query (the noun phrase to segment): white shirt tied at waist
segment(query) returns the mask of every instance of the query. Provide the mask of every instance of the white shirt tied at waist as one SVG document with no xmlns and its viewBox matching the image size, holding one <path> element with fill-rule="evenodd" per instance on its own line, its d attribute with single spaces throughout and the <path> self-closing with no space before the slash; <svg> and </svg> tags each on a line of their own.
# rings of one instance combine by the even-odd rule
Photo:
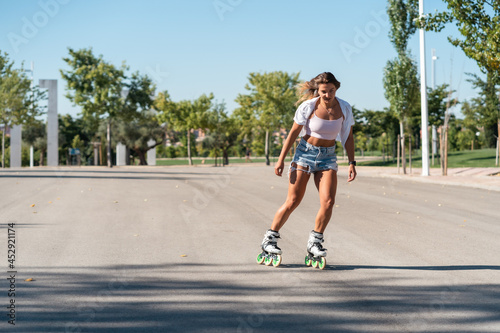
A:
<svg viewBox="0 0 500 333">
<path fill-rule="evenodd" d="M 343 121 L 341 130 L 336 139 L 336 140 L 341 142 L 344 147 L 346 142 L 350 133 L 350 129 L 354 124 L 354 120 L 353 116 L 352 109 L 349 103 L 337 97 L 335 97 L 339 103 L 344 116 L 344 121 Z M 305 101 L 299 105 L 297 109 L 294 117 L 294 121 L 299 125 L 305 125 L 314 110 L 317 101 L 319 96 L 306 101 Z M 305 136 L 305 131 L 303 127 L 300 136 Z"/>
</svg>

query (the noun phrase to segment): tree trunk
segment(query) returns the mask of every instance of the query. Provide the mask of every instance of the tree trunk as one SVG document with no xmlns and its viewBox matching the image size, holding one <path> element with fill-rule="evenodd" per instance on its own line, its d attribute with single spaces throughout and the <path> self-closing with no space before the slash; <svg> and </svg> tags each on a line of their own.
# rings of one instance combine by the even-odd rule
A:
<svg viewBox="0 0 500 333">
<path fill-rule="evenodd" d="M 193 165 L 191 154 L 191 142 L 190 135 L 190 131 L 188 128 L 187 135 L 187 151 L 189 164 L 190 166 Z"/>
<path fill-rule="evenodd" d="M 146 155 L 143 151 L 136 149 L 138 150 L 135 150 L 137 153 L 140 160 L 140 165 L 148 165 L 147 162 L 145 155 Z"/>
<path fill-rule="evenodd" d="M 400 136 L 398 133 L 397 140 L 397 165 L 398 175 L 400 172 L 400 152 L 401 150 L 400 145 L 401 143 Z"/>
<path fill-rule="evenodd" d="M 269 154 L 269 130 L 266 130 L 265 143 L 265 149 L 266 165 L 270 165 Z"/>
<path fill-rule="evenodd" d="M 1 164 L 2 168 L 5 168 L 5 138 L 6 124 L 4 124 L 4 127 L 2 133 L 2 157 Z"/>
<path fill-rule="evenodd" d="M 112 168 L 112 164 L 111 147 L 111 118 L 109 118 L 107 124 L 107 166 L 110 168 Z"/>
<path fill-rule="evenodd" d="M 498 125 L 497 142 L 497 150 L 499 150 L 500 148 L 500 109 L 499 110 L 499 115 L 498 122 L 497 127 Z M 496 166 L 499 166 L 499 158 L 497 157 L 496 162 Z M 499 156 L 500 154 L 500 150 L 498 154 Z M 499 103 L 499 108 L 500 108 L 500 104 Z"/>
<path fill-rule="evenodd" d="M 499 104 L 497 105 L 498 109 L 498 113 L 497 128 L 497 149 L 496 166 L 499 166 L 499 162 L 500 156 L 499 158 L 500 152 L 500 88 L 498 94 Z"/>
<path fill-rule="evenodd" d="M 500 141 L 497 141 L 496 152 L 496 166 L 500 165 L 499 164 L 500 154 Z"/>
<path fill-rule="evenodd" d="M 102 148 L 103 150 L 102 140 L 101 143 L 99 146 L 99 157 L 100 165 L 104 165 L 103 160 L 103 155 Z"/>
<path fill-rule="evenodd" d="M 223 149 L 223 165 L 229 165 L 229 161 L 228 156 L 227 148 L 225 149 Z"/>
<path fill-rule="evenodd" d="M 400 129 L 401 137 L 400 135 L 401 141 L 401 157 L 403 172 L 403 174 L 406 174 L 406 162 L 405 139 L 403 123 L 401 120 L 400 125 Z"/>
<path fill-rule="evenodd" d="M 412 174 L 412 148 L 411 144 L 412 142 L 411 138 L 411 134 L 409 137 L 409 164 L 410 174 Z"/>
<path fill-rule="evenodd" d="M 442 174 L 443 176 L 447 176 L 448 158 L 447 159 L 448 151 L 447 147 L 448 143 L 447 137 L 448 133 L 447 128 L 446 126 L 443 126 L 440 134 L 441 148 L 440 146 L 441 156 L 441 160 Z"/>
<path fill-rule="evenodd" d="M 444 168 L 444 158 L 443 160 L 444 152 L 443 146 L 444 140 L 444 135 L 443 130 L 444 132 L 444 128 L 442 125 L 440 128 L 439 135 L 439 139 L 440 145 L 439 149 L 440 153 L 440 162 L 442 173 L 442 175 L 445 175 Z"/>
<path fill-rule="evenodd" d="M 40 154 L 40 166 L 43 166 L 44 164 L 44 160 L 45 150 L 43 149 L 41 149 Z"/>
<path fill-rule="evenodd" d="M 444 148 L 444 154 L 443 158 L 444 162 L 444 175 L 447 176 L 448 160 L 448 127 L 445 127 L 444 132 L 444 145 L 443 150 Z"/>
</svg>

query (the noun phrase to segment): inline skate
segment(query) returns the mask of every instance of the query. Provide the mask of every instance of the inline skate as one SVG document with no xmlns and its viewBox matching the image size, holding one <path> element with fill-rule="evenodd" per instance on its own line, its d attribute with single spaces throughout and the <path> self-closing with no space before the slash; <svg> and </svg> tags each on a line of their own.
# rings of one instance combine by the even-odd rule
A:
<svg viewBox="0 0 500 333">
<path fill-rule="evenodd" d="M 318 268 L 322 270 L 326 267 L 326 253 L 327 249 L 323 248 L 322 244 L 324 241 L 323 234 L 318 233 L 313 230 L 310 234 L 307 246 L 307 251 L 308 253 L 305 258 L 305 262 L 306 266 L 311 266 L 315 268 Z"/>
<path fill-rule="evenodd" d="M 277 267 L 281 264 L 282 258 L 282 253 L 281 249 L 277 245 L 277 241 L 280 237 L 279 233 L 270 229 L 266 231 L 261 247 L 263 251 L 258 255 L 256 260 L 259 265 L 263 263 L 267 266 L 274 265 L 272 266 Z"/>
</svg>

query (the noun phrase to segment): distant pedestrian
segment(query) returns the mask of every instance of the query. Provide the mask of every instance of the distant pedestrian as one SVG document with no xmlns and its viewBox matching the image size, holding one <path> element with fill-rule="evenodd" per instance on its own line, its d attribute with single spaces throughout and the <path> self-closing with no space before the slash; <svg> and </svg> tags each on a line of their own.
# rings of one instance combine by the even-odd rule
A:
<svg viewBox="0 0 500 333">
<path fill-rule="evenodd" d="M 245 162 L 252 162 L 251 158 L 250 160 L 251 155 L 251 151 L 247 146 L 245 154 L 246 158 L 245 157 Z"/>
<path fill-rule="evenodd" d="M 337 185 L 337 174 L 336 139 L 341 142 L 348 155 L 349 165 L 347 182 L 352 182 L 356 177 L 356 168 L 354 142 L 352 128 L 354 121 L 351 105 L 335 95 L 341 84 L 332 73 L 325 72 L 306 82 L 301 87 L 302 98 L 297 102 L 299 105 L 296 111 L 293 125 L 284 144 L 275 167 L 275 174 L 281 176 L 284 169 L 284 161 L 290 149 L 298 136 L 302 135 L 288 172 L 289 183 L 286 201 L 276 212 L 270 229 L 266 232 L 261 246 L 263 251 L 257 258 L 258 262 L 276 266 L 280 265 L 282 251 L 277 245 L 277 240 L 280 236 L 279 231 L 288 219 L 290 215 L 300 203 L 305 193 L 307 184 L 312 174 L 319 193 L 320 208 L 316 216 L 314 228 L 310 233 L 307 248 L 306 264 L 324 269 L 326 262 L 326 250 L 322 245 L 324 238 L 323 234 L 331 218 L 335 200 Z"/>
</svg>

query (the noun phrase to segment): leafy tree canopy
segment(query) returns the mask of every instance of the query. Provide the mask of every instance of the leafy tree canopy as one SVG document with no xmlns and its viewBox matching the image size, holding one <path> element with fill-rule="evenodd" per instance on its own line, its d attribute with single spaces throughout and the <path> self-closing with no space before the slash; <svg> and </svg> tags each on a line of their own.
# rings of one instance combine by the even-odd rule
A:
<svg viewBox="0 0 500 333">
<path fill-rule="evenodd" d="M 496 0 L 444 0 L 447 5 L 448 11 L 430 14 L 417 22 L 418 26 L 426 29 L 426 30 L 439 32 L 444 28 L 445 24 L 451 22 L 455 23 L 463 37 L 463 39 L 448 37 L 448 39 L 453 45 L 461 48 L 468 57 L 475 60 L 483 72 L 494 74 L 494 80 L 497 84 L 500 83 L 500 1 Z"/>
</svg>

